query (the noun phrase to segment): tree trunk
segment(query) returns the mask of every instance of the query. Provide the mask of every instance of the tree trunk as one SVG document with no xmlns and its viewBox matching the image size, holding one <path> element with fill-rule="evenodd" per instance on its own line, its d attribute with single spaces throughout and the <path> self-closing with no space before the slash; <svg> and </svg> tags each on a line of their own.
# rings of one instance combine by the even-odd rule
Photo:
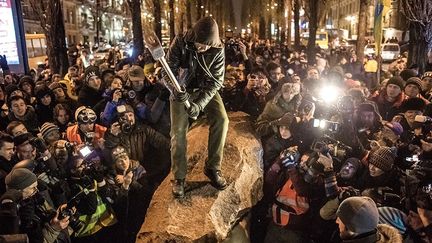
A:
<svg viewBox="0 0 432 243">
<path fill-rule="evenodd" d="M 197 10 L 196 8 L 197 12 L 196 21 L 198 21 L 202 16 L 202 10 L 201 8 L 202 4 L 202 0 L 197 0 Z"/>
<path fill-rule="evenodd" d="M 294 0 L 294 27 L 295 37 L 294 42 L 295 48 L 297 51 L 300 47 L 300 9 L 300 0 Z"/>
<path fill-rule="evenodd" d="M 169 0 L 169 7 L 170 15 L 169 22 L 170 38 L 170 42 L 174 39 L 175 33 L 175 13 L 174 4 L 174 0 Z"/>
<path fill-rule="evenodd" d="M 160 0 L 153 0 L 153 4 L 154 16 L 155 20 L 154 21 L 154 26 L 153 26 L 157 37 L 162 41 L 162 32 L 161 15 L 161 5 Z"/>
<path fill-rule="evenodd" d="M 133 40 L 134 50 L 132 56 L 134 60 L 138 55 L 143 53 L 144 51 L 144 46 L 142 29 L 141 14 L 141 1 L 139 0 L 128 0 L 127 3 L 129 7 L 131 14 L 132 22 L 132 26 Z"/>
<path fill-rule="evenodd" d="M 265 39 L 266 37 L 266 26 L 265 19 L 262 15 L 260 18 L 259 25 L 259 39 Z"/>
<path fill-rule="evenodd" d="M 95 17 L 96 29 L 96 38 L 95 45 L 96 43 L 98 48 L 99 47 L 100 37 L 100 28 L 101 22 L 100 13 L 101 3 L 100 5 L 100 0 L 96 0 L 96 8 L 95 15 L 96 19 Z"/>
<path fill-rule="evenodd" d="M 309 0 L 309 37 L 307 47 L 308 64 L 310 65 L 314 65 L 316 61 L 316 36 L 318 21 L 318 10 L 317 6 L 319 0 Z"/>
<path fill-rule="evenodd" d="M 409 54 L 408 61 L 408 67 L 412 64 L 417 64 L 419 67 L 419 73 L 423 73 L 425 69 L 426 65 L 427 56 L 428 50 L 428 46 L 425 37 L 425 31 L 426 31 L 422 25 L 417 22 L 412 22 L 411 21 L 409 34 L 410 34 Z"/>
<path fill-rule="evenodd" d="M 191 5 L 191 0 L 186 0 L 186 25 L 187 29 L 190 29 L 192 26 L 192 22 Z"/>
<path fill-rule="evenodd" d="M 53 73 L 57 73 L 63 76 L 67 73 L 67 70 L 69 65 L 67 55 L 67 51 L 65 35 L 65 31 L 62 7 L 61 0 L 52 0 L 46 1 L 34 0 L 30 0 L 30 3 L 38 15 L 39 17 L 40 23 L 46 37 L 47 53 L 48 60 L 49 66 Z"/>
<path fill-rule="evenodd" d="M 358 34 L 357 39 L 356 51 L 357 55 L 357 60 L 359 60 L 363 63 L 364 55 L 364 48 L 366 44 L 365 35 L 366 37 L 367 27 L 367 16 L 368 4 L 369 0 L 360 0 L 359 17 L 358 29 L 357 34 Z"/>
<path fill-rule="evenodd" d="M 285 8 L 288 12 L 287 13 L 287 18 L 285 19 L 286 31 L 286 42 L 288 47 L 291 48 L 291 39 L 292 31 L 291 27 L 292 17 L 292 0 L 285 0 Z"/>
</svg>

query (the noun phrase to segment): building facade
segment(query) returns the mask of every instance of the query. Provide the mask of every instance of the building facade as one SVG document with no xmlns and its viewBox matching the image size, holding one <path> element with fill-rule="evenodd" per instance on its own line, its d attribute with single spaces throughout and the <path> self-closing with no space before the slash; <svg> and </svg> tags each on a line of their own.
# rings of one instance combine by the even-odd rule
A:
<svg viewBox="0 0 432 243">
<path fill-rule="evenodd" d="M 62 0 L 66 37 L 68 44 L 77 43 L 96 43 L 97 37 L 99 31 L 99 40 L 114 43 L 126 40 L 131 38 L 131 20 L 127 5 L 126 0 Z M 30 34 L 43 33 L 41 26 L 36 14 L 30 4 L 29 0 L 21 0 L 22 6 L 25 33 Z M 99 21 L 99 28 L 96 27 Z"/>
</svg>

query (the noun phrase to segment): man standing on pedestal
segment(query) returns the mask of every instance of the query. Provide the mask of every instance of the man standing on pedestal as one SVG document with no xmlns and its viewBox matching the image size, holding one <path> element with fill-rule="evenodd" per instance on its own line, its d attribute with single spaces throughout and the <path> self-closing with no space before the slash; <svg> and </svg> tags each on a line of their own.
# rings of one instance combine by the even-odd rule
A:
<svg viewBox="0 0 432 243">
<path fill-rule="evenodd" d="M 212 186 L 220 190 L 226 189 L 227 183 L 220 169 L 228 126 L 228 118 L 221 97 L 217 91 L 222 87 L 225 69 L 225 60 L 223 44 L 219 37 L 218 25 L 212 17 L 206 17 L 201 19 L 189 30 L 184 34 L 177 35 L 172 44 L 167 55 L 167 61 L 174 74 L 185 91 L 181 93 L 174 92 L 170 103 L 171 121 L 171 148 L 172 170 L 174 176 L 173 195 L 181 199 L 184 195 L 184 187 L 187 170 L 187 146 L 186 135 L 189 125 L 189 118 L 197 117 L 200 112 L 204 112 L 210 125 L 208 145 L 208 158 L 206 162 L 204 173 L 210 179 Z M 185 101 L 190 102 L 190 108 L 185 108 Z M 164 80 L 169 79 L 164 72 Z"/>
</svg>

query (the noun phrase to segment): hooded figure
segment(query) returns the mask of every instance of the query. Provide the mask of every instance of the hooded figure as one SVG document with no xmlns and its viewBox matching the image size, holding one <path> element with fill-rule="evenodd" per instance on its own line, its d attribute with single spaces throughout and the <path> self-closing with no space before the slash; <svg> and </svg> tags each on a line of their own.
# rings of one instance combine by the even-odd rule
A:
<svg viewBox="0 0 432 243">
<path fill-rule="evenodd" d="M 206 17 L 201 19 L 189 30 L 183 35 L 176 36 L 167 54 L 167 61 L 170 68 L 179 81 L 185 92 L 174 92 L 170 107 L 172 125 L 171 130 L 171 149 L 172 169 L 174 176 L 173 194 L 177 197 L 184 197 L 184 184 L 187 170 L 186 147 L 186 135 L 189 125 L 189 117 L 196 118 L 201 112 L 205 112 L 210 125 L 208 156 L 205 168 L 205 173 L 209 178 L 213 186 L 219 189 L 224 189 L 227 185 L 226 181 L 221 174 L 221 163 L 223 156 L 223 149 L 228 128 L 228 118 L 221 98 L 218 91 L 222 86 L 224 80 L 225 66 L 225 58 L 223 45 L 219 37 L 218 25 L 212 17 Z M 164 71 L 162 75 L 166 83 L 168 78 Z M 190 108 L 185 108 L 185 101 L 190 102 Z"/>
</svg>

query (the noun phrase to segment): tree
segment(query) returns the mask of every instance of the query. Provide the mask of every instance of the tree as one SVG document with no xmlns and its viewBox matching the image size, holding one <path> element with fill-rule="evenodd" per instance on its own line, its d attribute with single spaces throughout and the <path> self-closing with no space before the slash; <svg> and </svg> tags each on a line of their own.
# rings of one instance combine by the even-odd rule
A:
<svg viewBox="0 0 432 243">
<path fill-rule="evenodd" d="M 300 0 L 294 0 L 294 29 L 295 35 L 294 44 L 296 49 L 298 50 L 300 47 L 300 9 L 301 5 Z"/>
<path fill-rule="evenodd" d="M 160 40 L 162 40 L 162 32 L 161 13 L 161 5 L 160 0 L 153 0 L 153 5 L 154 23 L 154 31 L 159 39 Z"/>
<path fill-rule="evenodd" d="M 190 29 L 192 26 L 192 22 L 191 5 L 191 0 L 186 0 L 186 25 L 187 29 Z"/>
<path fill-rule="evenodd" d="M 425 70 L 427 63 L 432 64 L 432 54 L 431 56 L 432 48 L 432 2 L 428 0 L 406 0 L 404 1 L 399 1 L 402 6 L 403 12 L 409 21 L 410 23 L 410 45 L 409 56 L 408 60 L 409 64 L 418 64 L 421 74 Z"/>
<path fill-rule="evenodd" d="M 170 12 L 169 21 L 169 25 L 170 41 L 172 41 L 175 35 L 175 13 L 174 4 L 174 0 L 169 0 L 169 14 Z"/>
<path fill-rule="evenodd" d="M 356 49 L 358 60 L 362 61 L 364 58 L 364 48 L 366 44 L 366 42 L 365 37 L 367 29 L 367 12 L 369 4 L 369 0 L 360 0 L 359 16 L 358 29 L 357 33 L 358 33 Z"/>
<path fill-rule="evenodd" d="M 66 74 L 69 65 L 67 56 L 67 52 L 64 23 L 62 7 L 61 0 L 30 0 L 30 4 L 38 16 L 41 26 L 46 37 L 47 53 L 48 58 L 49 66 L 53 73 L 57 73 L 62 76 Z"/>
<path fill-rule="evenodd" d="M 142 31 L 141 14 L 141 0 L 127 0 L 127 3 L 129 7 L 131 13 L 133 38 L 134 51 L 132 57 L 135 58 L 140 54 L 142 54 L 144 51 L 143 35 Z"/>
<path fill-rule="evenodd" d="M 307 47 L 307 52 L 309 66 L 315 64 L 316 60 L 315 61 L 316 55 L 316 35 L 318 27 L 318 4 L 319 0 L 308 0 L 308 8 L 309 30 L 309 35 Z"/>
</svg>

